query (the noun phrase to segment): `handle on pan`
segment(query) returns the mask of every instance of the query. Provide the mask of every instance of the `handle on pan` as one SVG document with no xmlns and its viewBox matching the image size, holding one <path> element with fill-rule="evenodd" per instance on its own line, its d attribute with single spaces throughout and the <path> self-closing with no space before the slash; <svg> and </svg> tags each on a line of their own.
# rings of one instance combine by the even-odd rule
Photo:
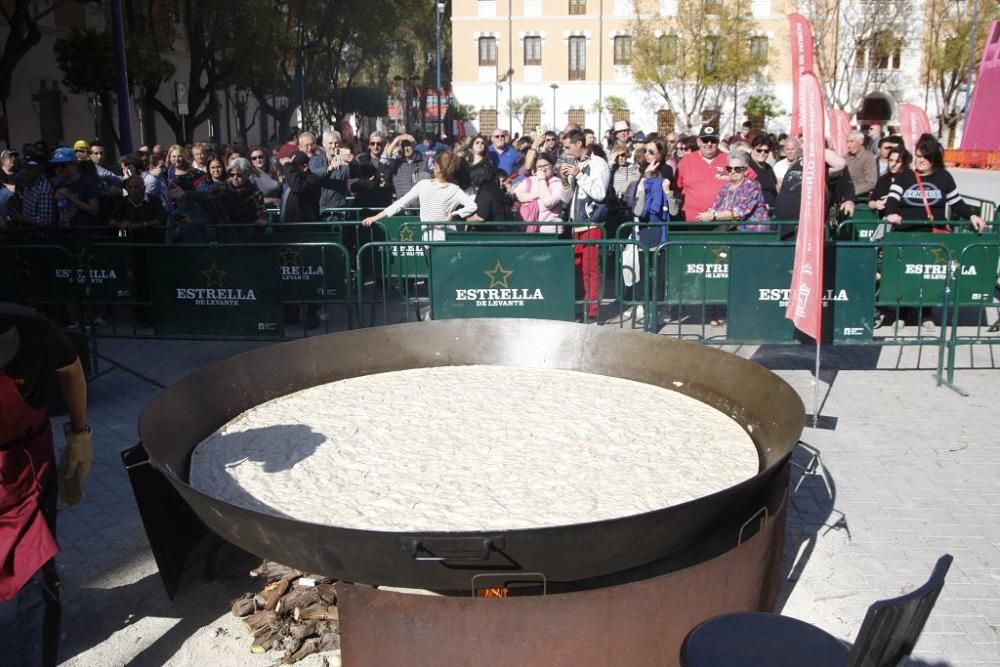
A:
<svg viewBox="0 0 1000 667">
<path fill-rule="evenodd" d="M 460 562 L 483 561 L 489 560 L 491 550 L 502 551 L 505 546 L 505 539 L 500 535 L 490 537 L 433 537 L 403 538 L 402 546 L 416 561 L 441 562 Z"/>
</svg>

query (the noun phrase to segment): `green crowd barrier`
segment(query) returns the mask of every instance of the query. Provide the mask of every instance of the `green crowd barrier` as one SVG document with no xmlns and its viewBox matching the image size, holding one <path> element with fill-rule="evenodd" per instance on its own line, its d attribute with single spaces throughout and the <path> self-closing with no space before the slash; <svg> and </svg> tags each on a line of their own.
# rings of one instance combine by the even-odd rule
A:
<svg viewBox="0 0 1000 667">
<path fill-rule="evenodd" d="M 702 236 L 706 238 L 679 238 L 682 234 L 675 234 L 657 250 L 650 264 L 666 265 L 656 292 L 662 297 L 650 299 L 651 313 L 658 313 L 663 309 L 675 315 L 672 323 L 660 332 L 721 344 L 786 344 L 804 341 L 785 316 L 795 247 L 795 243 L 755 238 L 763 234 L 731 232 Z M 864 344 L 872 341 L 874 308 L 876 248 L 865 244 L 841 245 L 827 243 L 824 268 L 826 292 L 823 296 L 824 318 L 824 341 L 843 344 Z M 714 333 L 710 331 L 710 321 L 726 320 L 725 328 Z M 648 329 L 655 330 L 659 319 L 647 316 Z M 837 271 L 838 266 L 850 266 L 851 270 Z"/>
<path fill-rule="evenodd" d="M 619 323 L 626 302 L 623 298 L 621 276 L 608 271 L 611 258 L 622 253 L 624 247 L 638 245 L 631 241 L 545 239 L 537 234 L 520 234 L 518 239 L 479 239 L 490 232 L 471 232 L 461 240 L 410 242 L 392 241 L 366 244 L 359 251 L 358 264 L 363 270 L 357 282 L 357 302 L 367 314 L 370 325 L 427 319 L 446 319 L 464 317 L 531 317 L 551 319 L 592 321 L 588 312 L 594 305 L 600 309 L 599 319 L 606 320 L 618 316 Z M 426 259 L 427 273 L 401 271 L 402 264 L 385 262 L 382 275 L 369 275 L 365 268 L 373 265 L 372 256 L 392 256 L 394 248 L 413 245 Z M 603 277 L 589 301 L 580 284 L 581 270 L 576 267 L 576 250 L 593 247 L 597 272 Z"/>
<path fill-rule="evenodd" d="M 284 306 L 293 305 L 340 303 L 346 306 L 350 323 L 350 304 L 349 261 L 347 251 L 342 245 L 329 243 L 279 244 L 150 246 L 146 248 L 152 277 L 150 295 L 155 333 L 163 337 L 263 338 L 285 338 Z"/>
<path fill-rule="evenodd" d="M 968 393 L 955 383 L 957 365 L 957 353 L 960 346 L 986 345 L 991 346 L 1000 344 L 1000 304 L 997 299 L 1000 294 L 1000 262 L 996 262 L 992 274 L 980 273 L 973 275 L 961 272 L 955 275 L 955 290 L 957 294 L 968 297 L 968 301 L 959 301 L 951 311 L 949 323 L 948 353 L 946 385 L 964 395 Z M 957 260 L 960 266 L 972 266 L 983 257 L 994 258 L 1000 256 L 1000 239 L 990 238 L 965 245 Z M 970 351 L 970 366 L 972 360 Z"/>
<path fill-rule="evenodd" d="M 73 304 L 81 302 L 86 296 L 85 288 L 91 274 L 85 270 L 79 273 L 78 258 L 67 247 L 51 244 L 2 244 L 0 248 L 0 301 L 37 305 L 41 306 Z"/>
</svg>

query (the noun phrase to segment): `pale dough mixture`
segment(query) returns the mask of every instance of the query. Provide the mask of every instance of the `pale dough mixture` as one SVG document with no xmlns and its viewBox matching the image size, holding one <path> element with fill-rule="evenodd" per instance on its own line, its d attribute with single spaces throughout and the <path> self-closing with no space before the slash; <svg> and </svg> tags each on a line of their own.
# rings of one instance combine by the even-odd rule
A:
<svg viewBox="0 0 1000 667">
<path fill-rule="evenodd" d="M 358 377 L 314 387 L 266 402 L 238 416 L 200 444 L 191 457 L 191 483 L 196 489 L 233 504 L 313 523 L 380 531 L 483 531 L 534 528 L 605 520 L 656 510 L 720 491 L 756 475 L 759 457 L 750 436 L 728 415 L 678 392 L 634 381 L 574 371 L 490 366 L 455 366 L 415 369 Z"/>
</svg>

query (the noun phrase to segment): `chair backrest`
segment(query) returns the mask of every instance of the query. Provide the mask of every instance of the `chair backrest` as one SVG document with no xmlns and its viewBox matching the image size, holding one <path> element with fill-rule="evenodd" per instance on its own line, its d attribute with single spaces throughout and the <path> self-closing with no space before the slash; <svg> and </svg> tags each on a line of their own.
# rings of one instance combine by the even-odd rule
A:
<svg viewBox="0 0 1000 667">
<path fill-rule="evenodd" d="M 928 581 L 916 590 L 900 597 L 878 601 L 870 606 L 849 655 L 847 663 L 849 667 L 896 667 L 906 657 L 910 655 L 943 586 L 945 578 L 953 559 L 951 555 L 946 554 L 939 559 Z"/>
</svg>

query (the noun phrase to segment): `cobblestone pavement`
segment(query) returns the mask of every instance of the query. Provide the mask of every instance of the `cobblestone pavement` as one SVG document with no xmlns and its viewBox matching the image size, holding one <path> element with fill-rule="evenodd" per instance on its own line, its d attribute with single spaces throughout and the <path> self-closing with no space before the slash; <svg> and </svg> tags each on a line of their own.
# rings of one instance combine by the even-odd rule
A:
<svg viewBox="0 0 1000 667">
<path fill-rule="evenodd" d="M 907 591 L 926 580 L 936 559 L 946 551 L 956 556 L 947 583 L 914 654 L 920 665 L 1000 665 L 1000 437 L 1000 418 L 995 409 L 1000 376 L 996 370 L 964 370 L 960 376 L 969 398 L 935 385 L 932 370 L 917 363 L 902 371 L 891 350 L 825 348 L 819 387 L 823 415 L 837 418 L 836 430 L 806 430 L 802 439 L 820 452 L 832 494 L 819 476 L 807 477 L 791 502 L 782 612 L 817 624 L 845 640 L 852 640 L 871 601 Z M 62 656 L 67 665 L 248 665 L 272 665 L 274 657 L 248 654 L 249 639 L 236 620 L 226 615 L 229 601 L 253 585 L 245 575 L 250 564 L 237 558 L 220 569 L 223 575 L 208 583 L 190 575 L 174 601 L 168 601 L 160 583 L 119 455 L 137 441 L 137 417 L 159 388 L 117 368 L 91 381 L 91 415 L 97 455 L 83 504 L 60 512 L 61 570 L 65 584 Z M 126 340 L 100 343 L 103 354 L 165 385 L 208 363 L 251 348 L 256 344 Z M 775 370 L 799 391 L 809 411 L 813 402 L 812 355 L 808 349 L 742 347 L 730 350 Z M 306 665 L 323 664 L 315 655 Z"/>
</svg>

